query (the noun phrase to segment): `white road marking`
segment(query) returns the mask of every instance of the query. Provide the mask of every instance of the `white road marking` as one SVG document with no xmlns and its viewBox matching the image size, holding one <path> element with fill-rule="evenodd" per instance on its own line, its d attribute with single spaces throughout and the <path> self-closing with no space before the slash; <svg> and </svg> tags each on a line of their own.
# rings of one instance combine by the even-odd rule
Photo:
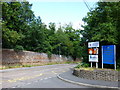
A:
<svg viewBox="0 0 120 90">
<path fill-rule="evenodd" d="M 34 81 L 37 82 L 39 81 Z"/>
<path fill-rule="evenodd" d="M 13 87 L 11 88 L 15 88 L 17 87 Z"/>
<path fill-rule="evenodd" d="M 15 88 L 22 87 L 20 86 L 16 86 Z"/>
<path fill-rule="evenodd" d="M 45 80 L 49 78 L 44 78 Z"/>
<path fill-rule="evenodd" d="M 27 83 L 27 85 L 28 85 L 32 83 Z"/>
</svg>

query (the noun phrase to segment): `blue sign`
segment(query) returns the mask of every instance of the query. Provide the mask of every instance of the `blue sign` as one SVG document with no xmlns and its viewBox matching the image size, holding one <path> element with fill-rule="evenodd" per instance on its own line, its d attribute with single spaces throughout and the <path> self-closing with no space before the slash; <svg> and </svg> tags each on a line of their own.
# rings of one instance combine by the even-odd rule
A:
<svg viewBox="0 0 120 90">
<path fill-rule="evenodd" d="M 102 60 L 103 64 L 115 64 L 115 51 L 116 53 L 115 49 L 115 45 L 105 45 L 103 46 L 102 47 Z"/>
</svg>

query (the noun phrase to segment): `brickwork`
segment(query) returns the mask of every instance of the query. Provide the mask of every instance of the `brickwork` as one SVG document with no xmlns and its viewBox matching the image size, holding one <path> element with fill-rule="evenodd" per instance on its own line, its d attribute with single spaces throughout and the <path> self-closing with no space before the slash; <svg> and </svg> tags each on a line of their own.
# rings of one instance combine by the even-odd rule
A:
<svg viewBox="0 0 120 90">
<path fill-rule="evenodd" d="M 84 78 L 92 80 L 98 80 L 111 81 L 118 81 L 118 71 L 110 70 L 96 70 L 98 69 L 94 70 L 91 70 L 87 71 L 89 70 L 78 69 L 74 69 L 73 72 L 73 74 L 81 78 Z"/>
<path fill-rule="evenodd" d="M 47 54 L 45 53 L 40 53 L 28 51 L 24 51 L 16 52 L 12 49 L 3 49 L 2 52 L 2 63 L 1 61 L 0 66 L 1 64 L 4 65 L 12 65 L 16 64 L 14 65 L 19 64 L 23 65 L 30 64 L 34 65 L 41 64 L 42 64 L 50 62 L 63 62 L 68 60 L 72 60 L 72 58 L 68 58 L 64 56 L 60 57 L 59 55 L 52 54 L 51 59 L 49 59 Z"/>
</svg>

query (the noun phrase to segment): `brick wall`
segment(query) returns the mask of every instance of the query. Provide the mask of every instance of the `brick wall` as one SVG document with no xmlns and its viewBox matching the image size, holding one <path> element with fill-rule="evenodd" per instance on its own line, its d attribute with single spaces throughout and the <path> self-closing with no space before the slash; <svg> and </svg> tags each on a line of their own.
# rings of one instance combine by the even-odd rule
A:
<svg viewBox="0 0 120 90">
<path fill-rule="evenodd" d="M 64 56 L 59 57 L 61 56 L 53 54 L 52 53 L 51 59 L 49 59 L 47 54 L 45 53 L 40 53 L 28 51 L 24 51 L 16 52 L 12 49 L 3 49 L 2 52 L 2 63 L 0 64 L 5 65 L 12 65 L 16 64 L 14 65 L 19 64 L 23 65 L 30 64 L 34 65 L 38 64 L 42 64 L 50 62 L 64 62 L 65 61 L 72 60 L 72 58 L 70 57 L 68 58 Z"/>
<path fill-rule="evenodd" d="M 119 77 L 118 79 L 119 75 L 118 77 L 118 71 L 110 70 L 92 70 L 94 71 L 91 70 L 87 71 L 89 70 L 78 69 L 74 69 L 73 72 L 74 75 L 80 77 L 80 78 L 84 78 L 92 80 L 98 80 L 111 81 L 118 81 Z"/>
</svg>

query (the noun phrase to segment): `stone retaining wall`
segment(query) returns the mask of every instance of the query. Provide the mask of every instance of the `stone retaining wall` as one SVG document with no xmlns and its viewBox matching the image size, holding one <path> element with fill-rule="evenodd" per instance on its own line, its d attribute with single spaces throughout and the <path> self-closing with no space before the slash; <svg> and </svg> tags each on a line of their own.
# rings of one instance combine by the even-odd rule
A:
<svg viewBox="0 0 120 90">
<path fill-rule="evenodd" d="M 73 72 L 74 75 L 79 77 L 82 78 L 93 80 L 98 80 L 111 81 L 119 81 L 119 78 L 117 77 L 120 77 L 120 73 L 117 72 L 119 71 L 111 70 L 88 70 L 78 69 L 74 69 Z M 119 74 L 119 75 L 118 76 L 118 74 Z"/>
<path fill-rule="evenodd" d="M 22 51 L 16 52 L 12 49 L 3 49 L 2 52 L 2 63 L 1 61 L 0 66 L 1 64 L 4 65 L 14 65 L 19 64 L 23 65 L 30 64 L 35 65 L 39 64 L 37 65 L 42 64 L 44 64 L 50 62 L 64 62 L 69 60 L 73 60 L 72 59 L 70 56 L 69 58 L 64 56 L 59 57 L 61 56 L 53 54 L 51 55 L 51 59 L 49 59 L 47 54 L 45 53 L 40 53 L 28 51 Z"/>
</svg>

